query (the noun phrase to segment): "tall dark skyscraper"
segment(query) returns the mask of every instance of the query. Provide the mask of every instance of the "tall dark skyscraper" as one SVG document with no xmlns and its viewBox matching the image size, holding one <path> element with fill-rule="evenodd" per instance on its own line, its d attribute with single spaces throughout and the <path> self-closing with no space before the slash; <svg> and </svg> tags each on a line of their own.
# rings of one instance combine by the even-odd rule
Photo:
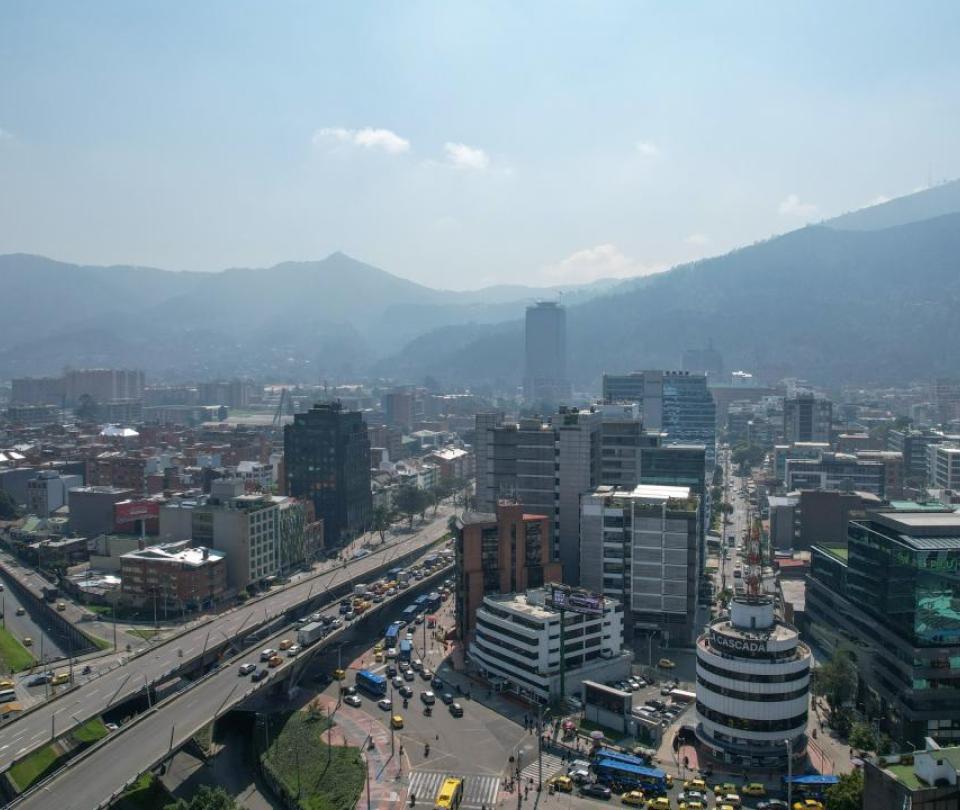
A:
<svg viewBox="0 0 960 810">
<path fill-rule="evenodd" d="M 362 532 L 369 525 L 372 509 L 370 478 L 370 445 L 366 426 L 359 411 L 344 411 L 340 402 L 317 403 L 308 412 L 295 414 L 293 424 L 287 425 L 284 431 L 284 462 L 288 495 L 312 501 L 317 518 L 323 518 L 325 545 L 335 545 Z"/>
<path fill-rule="evenodd" d="M 524 399 L 530 403 L 552 407 L 563 402 L 570 395 L 570 386 L 567 376 L 566 314 L 564 307 L 555 302 L 540 302 L 526 309 L 525 332 Z"/>
</svg>

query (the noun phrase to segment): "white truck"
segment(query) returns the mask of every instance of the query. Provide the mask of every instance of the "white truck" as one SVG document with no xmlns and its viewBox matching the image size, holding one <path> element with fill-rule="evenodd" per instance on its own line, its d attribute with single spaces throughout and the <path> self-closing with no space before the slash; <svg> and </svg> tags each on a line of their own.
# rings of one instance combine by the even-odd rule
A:
<svg viewBox="0 0 960 810">
<path fill-rule="evenodd" d="M 322 623 L 314 622 L 301 627 L 297 632 L 297 639 L 300 646 L 304 647 L 308 646 L 323 637 L 326 631 L 325 627 Z"/>
<path fill-rule="evenodd" d="M 367 590 L 367 585 L 361 583 L 357 583 L 354 587 L 354 591 L 353 592 L 355 596 L 360 596 L 364 595 Z"/>
</svg>

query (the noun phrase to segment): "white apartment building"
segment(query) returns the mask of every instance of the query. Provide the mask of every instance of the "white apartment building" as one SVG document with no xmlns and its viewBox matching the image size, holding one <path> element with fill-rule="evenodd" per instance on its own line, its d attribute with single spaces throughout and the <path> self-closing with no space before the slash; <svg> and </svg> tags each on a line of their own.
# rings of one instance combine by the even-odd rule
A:
<svg viewBox="0 0 960 810">
<path fill-rule="evenodd" d="M 960 488 L 960 446 L 940 444 L 927 446 L 927 470 L 928 484 L 931 488 L 956 490 Z"/>
<path fill-rule="evenodd" d="M 486 596 L 477 612 L 475 637 L 470 647 L 470 657 L 486 677 L 505 688 L 522 696 L 544 702 L 560 696 L 561 686 L 561 613 L 549 603 L 549 590 L 533 589 L 524 594 L 492 595 Z M 570 610 L 564 612 L 563 641 L 565 668 L 563 676 L 565 695 L 578 691 L 583 680 L 603 681 L 620 679 L 629 674 L 633 655 L 623 650 L 623 617 L 621 605 L 611 598 L 603 601 L 602 612 L 595 615 L 577 613 Z"/>
</svg>

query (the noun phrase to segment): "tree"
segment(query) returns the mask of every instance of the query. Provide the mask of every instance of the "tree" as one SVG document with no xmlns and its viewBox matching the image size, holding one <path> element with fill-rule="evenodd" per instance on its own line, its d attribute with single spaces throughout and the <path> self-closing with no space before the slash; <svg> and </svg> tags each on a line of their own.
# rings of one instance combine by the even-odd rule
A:
<svg viewBox="0 0 960 810">
<path fill-rule="evenodd" d="M 722 502 L 719 507 L 719 511 L 723 514 L 728 515 L 734 513 L 734 507 L 728 502 Z"/>
<path fill-rule="evenodd" d="M 385 533 L 391 527 L 390 512 L 386 507 L 379 505 L 373 509 L 371 524 L 371 528 L 379 533 L 381 543 L 385 542 Z"/>
<path fill-rule="evenodd" d="M 429 491 L 430 502 L 433 507 L 433 516 L 436 516 L 440 503 L 451 494 L 448 483 L 441 482 Z"/>
<path fill-rule="evenodd" d="M 830 708 L 831 720 L 840 713 L 845 703 L 853 699 L 856 694 L 857 686 L 857 670 L 854 661 L 848 652 L 843 650 L 838 650 L 829 661 L 814 670 L 814 690 L 816 694 L 825 698 Z"/>
<path fill-rule="evenodd" d="M 0 491 L 0 520 L 17 520 L 20 516 L 20 511 L 16 503 L 8 492 Z"/>
<path fill-rule="evenodd" d="M 826 791 L 827 804 L 831 810 L 861 810 L 863 803 L 864 780 L 862 769 L 856 768 L 852 772 L 840 775 L 838 783 L 828 787 Z"/>
<path fill-rule="evenodd" d="M 749 469 L 758 465 L 765 459 L 765 451 L 760 447 L 753 445 L 740 444 L 733 449 L 732 456 L 733 463 L 739 467 L 741 474 L 745 474 Z"/>
<path fill-rule="evenodd" d="M 398 512 L 408 518 L 410 528 L 412 528 L 414 516 L 418 514 L 424 509 L 424 492 L 411 484 L 404 484 L 399 487 L 394 499 L 394 504 Z"/>
<path fill-rule="evenodd" d="M 221 787 L 212 788 L 208 786 L 201 786 L 191 797 L 189 801 L 183 798 L 171 804 L 166 805 L 164 810 L 238 810 L 238 806 L 232 797 Z"/>
<path fill-rule="evenodd" d="M 876 751 L 878 743 L 872 728 L 867 723 L 858 722 L 853 725 L 849 737 L 849 743 L 851 747 L 864 751 Z"/>
</svg>

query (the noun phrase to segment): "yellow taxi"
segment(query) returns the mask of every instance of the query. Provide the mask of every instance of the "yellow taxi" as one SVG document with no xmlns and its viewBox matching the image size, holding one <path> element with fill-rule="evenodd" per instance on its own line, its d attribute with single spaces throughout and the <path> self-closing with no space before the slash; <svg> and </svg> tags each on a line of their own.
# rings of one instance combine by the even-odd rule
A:
<svg viewBox="0 0 960 810">
<path fill-rule="evenodd" d="M 685 781 L 683 787 L 685 791 L 690 791 L 692 790 L 704 793 L 707 791 L 707 785 L 703 779 L 695 778 Z"/>
<path fill-rule="evenodd" d="M 54 675 L 51 681 L 51 685 L 59 685 L 67 683 L 70 681 L 70 677 L 69 673 L 65 672 L 61 672 Z"/>
<path fill-rule="evenodd" d="M 382 663 L 384 659 L 384 653 L 381 651 L 375 651 L 374 658 L 376 663 Z"/>
<path fill-rule="evenodd" d="M 548 784 L 553 786 L 556 790 L 567 793 L 572 793 L 574 784 L 572 779 L 568 776 L 560 774 L 553 777 L 548 781 Z"/>
<path fill-rule="evenodd" d="M 402 729 L 404 726 L 404 720 L 402 716 L 398 714 L 396 714 L 391 717 L 391 727 L 394 729 Z"/>
<path fill-rule="evenodd" d="M 283 662 L 282 656 L 277 655 L 273 655 L 268 659 L 267 663 L 268 667 L 273 668 L 280 666 Z"/>
<path fill-rule="evenodd" d="M 707 810 L 706 806 L 702 801 L 696 800 L 691 800 L 687 801 L 681 801 L 678 806 L 679 810 Z"/>
<path fill-rule="evenodd" d="M 376 643 L 373 649 L 375 653 L 383 652 L 385 648 L 384 642 L 381 640 Z"/>
<path fill-rule="evenodd" d="M 8 679 L 0 679 L 0 690 L 4 690 L 11 689 L 15 688 L 15 684 L 13 680 Z"/>
<path fill-rule="evenodd" d="M 648 810 L 671 810 L 671 803 L 669 797 L 659 796 L 648 801 L 647 806 Z"/>
<path fill-rule="evenodd" d="M 66 610 L 66 605 L 63 601 L 59 601 L 57 604 L 57 611 L 62 612 Z"/>
<path fill-rule="evenodd" d="M 824 806 L 819 800 L 808 798 L 801 801 L 794 802 L 793 806 L 793 810 L 824 810 Z"/>
<path fill-rule="evenodd" d="M 766 795 L 765 786 L 761 783 L 747 783 L 741 788 L 740 793 L 744 795 L 756 797 L 762 797 Z"/>
<path fill-rule="evenodd" d="M 637 790 L 632 790 L 622 794 L 621 799 L 622 803 L 628 805 L 640 807 L 644 807 L 644 796 L 642 792 Z"/>
<path fill-rule="evenodd" d="M 344 680 L 346 676 L 346 672 L 342 668 L 334 669 L 333 676 L 334 679 L 340 681 Z"/>
<path fill-rule="evenodd" d="M 285 651 L 286 650 L 293 646 L 293 641 L 290 639 L 284 639 L 280 641 L 278 646 L 281 651 Z"/>
<path fill-rule="evenodd" d="M 672 669 L 676 666 L 674 662 L 670 659 L 665 657 L 658 660 L 658 667 L 665 669 Z"/>
<path fill-rule="evenodd" d="M 735 793 L 728 793 L 722 797 L 722 803 L 727 804 L 735 808 L 740 808 L 742 805 L 741 799 L 739 795 Z"/>
<path fill-rule="evenodd" d="M 732 783 L 720 783 L 715 785 L 714 785 L 712 789 L 715 794 L 721 795 L 725 795 L 729 793 L 736 793 L 737 789 L 736 785 Z"/>
<path fill-rule="evenodd" d="M 733 805 L 728 804 L 724 803 L 717 806 L 717 810 L 735 810 L 737 809 L 733 807 Z"/>
</svg>

